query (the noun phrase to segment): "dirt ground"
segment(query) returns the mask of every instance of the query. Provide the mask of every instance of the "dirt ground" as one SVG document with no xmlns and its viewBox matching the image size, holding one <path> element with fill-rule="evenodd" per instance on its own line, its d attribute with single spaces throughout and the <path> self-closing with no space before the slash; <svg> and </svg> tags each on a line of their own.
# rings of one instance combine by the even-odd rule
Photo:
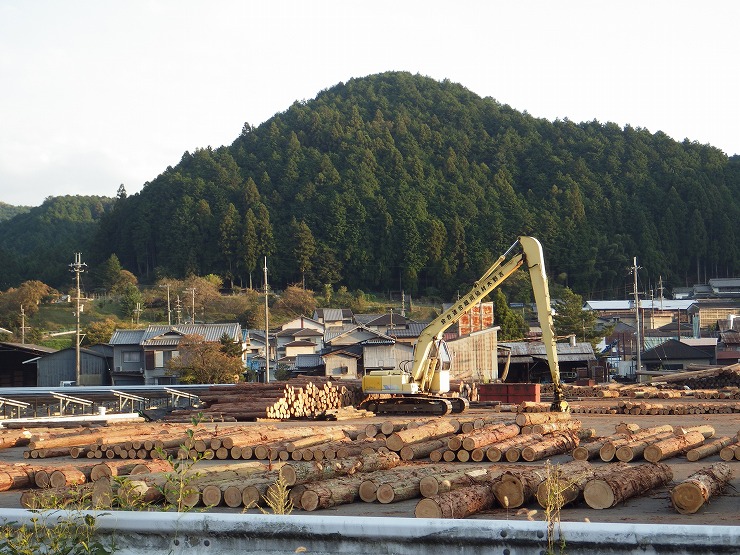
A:
<svg viewBox="0 0 740 555">
<path fill-rule="evenodd" d="M 695 515 L 681 515 L 672 508 L 669 496 L 669 488 L 699 469 L 720 461 L 719 455 L 715 455 L 693 463 L 684 456 L 663 461 L 673 468 L 674 480 L 671 485 L 653 490 L 647 495 L 629 500 L 611 509 L 595 510 L 584 504 L 564 508 L 561 513 L 561 521 L 574 521 L 716 525 L 740 525 L 740 460 L 729 462 L 736 475 L 722 496 L 714 498 Z M 599 436 L 611 435 L 620 422 L 636 423 L 642 428 L 664 424 L 686 427 L 707 424 L 715 428 L 717 437 L 737 434 L 740 429 L 740 413 L 679 416 L 672 415 L 640 416 L 593 414 L 573 414 L 573 418 L 582 421 L 584 428 L 594 428 Z M 360 501 L 347 505 L 316 511 L 309 514 L 347 516 L 388 516 L 413 517 L 417 499 L 390 504 L 368 503 Z M 542 509 L 534 502 L 516 510 L 495 509 L 470 517 L 479 519 L 544 520 Z M 514 419 L 512 413 L 494 413 L 489 409 L 470 409 L 460 420 L 494 416 L 502 421 Z M 20 508 L 20 491 L 0 492 L 0 508 Z M 22 457 L 24 447 L 0 450 L 0 462 L 30 462 Z M 340 421 L 348 428 L 363 427 L 368 424 L 386 422 L 387 416 Z M 53 466 L 69 464 L 70 458 L 45 459 Z M 551 458 L 552 463 L 564 463 L 573 459 L 568 454 Z M 279 427 L 304 426 L 307 422 L 280 422 Z M 208 465 L 228 464 L 232 461 L 203 461 L 197 464 Z M 233 512 L 242 510 L 216 507 L 211 512 Z M 311 425 L 336 425 L 337 422 L 311 423 Z M 239 423 L 240 426 L 247 425 L 259 426 L 261 423 Z M 469 466 L 480 466 L 482 463 L 464 463 Z M 598 461 L 593 464 L 609 464 Z M 530 463 L 513 463 L 519 465 Z"/>
</svg>

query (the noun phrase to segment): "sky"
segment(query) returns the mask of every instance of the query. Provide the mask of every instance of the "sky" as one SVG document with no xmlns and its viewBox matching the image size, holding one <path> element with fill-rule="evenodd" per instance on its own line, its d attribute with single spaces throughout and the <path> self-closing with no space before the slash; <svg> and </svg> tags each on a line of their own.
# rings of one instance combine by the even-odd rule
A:
<svg viewBox="0 0 740 555">
<path fill-rule="evenodd" d="M 255 127 L 298 101 L 309 100 L 337 83 L 386 71 L 404 71 L 461 84 L 471 91 L 540 118 L 609 122 L 663 132 L 680 142 L 685 139 L 715 146 L 728 155 L 740 154 L 740 42 L 737 38 L 740 2 L 729 0 L 702 2 L 678 0 L 566 1 L 548 0 L 393 1 L 313 0 L 125 0 L 0 0 L 0 202 L 37 207 L 49 196 L 72 195 L 114 196 L 122 183 L 130 195 L 181 159 L 183 152 L 232 144 L 246 122 Z"/>
</svg>

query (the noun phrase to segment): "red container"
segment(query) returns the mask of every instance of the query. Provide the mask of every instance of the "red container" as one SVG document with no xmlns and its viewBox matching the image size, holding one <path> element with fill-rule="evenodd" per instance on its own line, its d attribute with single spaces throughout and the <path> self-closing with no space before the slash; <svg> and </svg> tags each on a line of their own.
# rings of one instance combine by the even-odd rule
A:
<svg viewBox="0 0 740 555">
<path fill-rule="evenodd" d="M 507 402 L 508 392 L 508 384 L 498 383 L 491 384 L 479 384 L 478 387 L 479 401 L 496 401 Z"/>
<path fill-rule="evenodd" d="M 540 384 L 520 383 L 509 383 L 508 386 L 508 392 L 509 396 L 513 395 L 520 396 L 529 396 L 535 398 L 533 401 L 539 402 L 540 396 Z"/>
</svg>

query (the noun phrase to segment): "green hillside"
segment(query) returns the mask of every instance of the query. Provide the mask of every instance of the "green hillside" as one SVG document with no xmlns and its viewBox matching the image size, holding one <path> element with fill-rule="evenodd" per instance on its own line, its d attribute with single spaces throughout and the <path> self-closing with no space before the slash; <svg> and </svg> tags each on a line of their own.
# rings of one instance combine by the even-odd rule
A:
<svg viewBox="0 0 740 555">
<path fill-rule="evenodd" d="M 740 216 L 740 157 L 729 158 L 716 148 L 689 141 L 677 142 L 659 131 L 599 122 L 546 121 L 517 111 L 490 98 L 480 98 L 461 85 L 398 71 L 348 81 L 327 89 L 310 101 L 298 102 L 255 129 L 246 123 L 242 133 L 230 146 L 186 152 L 177 166 L 167 168 L 135 195 L 120 197 L 76 236 L 95 232 L 94 242 L 80 247 L 93 267 L 115 253 L 125 267 L 147 283 L 158 277 L 216 274 L 237 284 L 260 283 L 266 255 L 272 284 L 279 289 L 302 280 L 318 291 L 325 283 L 365 291 L 404 290 L 410 294 L 449 297 L 466 287 L 521 234 L 535 235 L 543 242 L 550 276 L 588 298 L 623 297 L 630 280 L 625 270 L 636 255 L 649 281 L 676 286 L 740 273 L 736 223 Z M 44 270 L 54 286 L 64 281 L 65 266 L 53 276 L 47 267 L 51 253 L 42 251 L 41 264 L 34 250 L 12 276 L 2 275 L 7 283 Z M 67 251 L 54 264 L 72 261 Z"/>
</svg>

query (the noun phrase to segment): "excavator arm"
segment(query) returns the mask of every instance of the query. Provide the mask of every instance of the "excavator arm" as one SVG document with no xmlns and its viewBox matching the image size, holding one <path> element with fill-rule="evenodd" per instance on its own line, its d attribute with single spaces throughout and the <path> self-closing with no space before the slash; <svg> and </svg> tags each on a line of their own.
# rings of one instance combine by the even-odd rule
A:
<svg viewBox="0 0 740 555">
<path fill-rule="evenodd" d="M 437 353 L 443 333 L 467 312 L 499 286 L 521 266 L 525 263 L 529 271 L 545 348 L 551 376 L 555 392 L 552 410 L 567 411 L 567 405 L 563 396 L 560 378 L 555 336 L 547 278 L 545 271 L 543 251 L 540 242 L 533 237 L 521 236 L 504 254 L 500 256 L 479 280 L 475 282 L 470 292 L 441 314 L 424 329 L 416 344 L 411 372 L 414 381 L 419 384 L 420 391 L 425 392 L 431 390 L 436 367 L 439 363 Z M 522 250 L 507 260 L 508 256 L 518 245 Z"/>
<path fill-rule="evenodd" d="M 550 300 L 541 244 L 533 237 L 521 236 L 485 273 L 473 286 L 471 290 L 429 324 L 420 335 L 415 345 L 413 361 L 409 372 L 372 372 L 363 379 L 363 388 L 366 392 L 416 394 L 443 393 L 449 390 L 449 378 L 445 384 L 441 377 L 444 373 L 440 367 L 440 354 L 443 333 L 484 298 L 492 292 L 522 265 L 526 264 L 530 274 L 537 310 L 554 390 L 553 410 L 564 412 L 568 410 L 561 386 Z M 403 378 L 395 381 L 389 379 L 393 375 Z M 517 247 L 521 248 L 520 252 L 510 256 Z"/>
</svg>

